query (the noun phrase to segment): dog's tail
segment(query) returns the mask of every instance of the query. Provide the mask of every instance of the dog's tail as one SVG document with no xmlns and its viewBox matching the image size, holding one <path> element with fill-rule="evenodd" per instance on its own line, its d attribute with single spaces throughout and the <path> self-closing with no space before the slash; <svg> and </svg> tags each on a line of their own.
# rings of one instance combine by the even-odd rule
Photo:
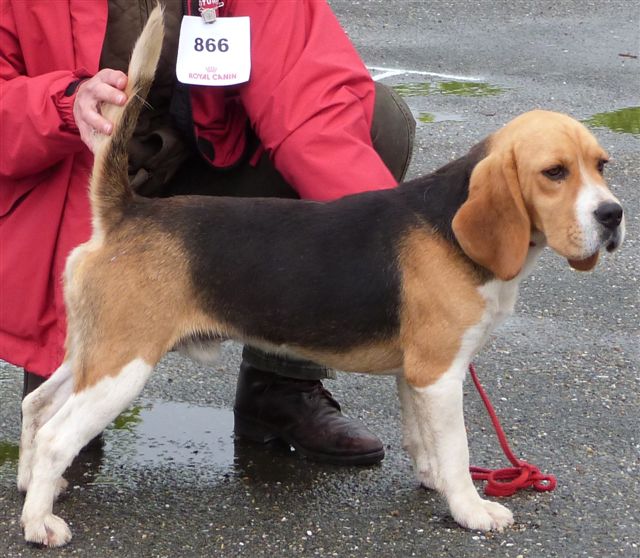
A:
<svg viewBox="0 0 640 558">
<path fill-rule="evenodd" d="M 110 136 L 97 134 L 94 146 L 95 159 L 90 184 L 90 194 L 94 232 L 99 234 L 119 220 L 124 208 L 133 195 L 128 178 L 128 143 L 134 131 L 137 120 L 153 81 L 159 59 L 164 37 L 163 8 L 158 4 L 151 13 L 146 24 L 133 49 L 128 70 L 128 80 L 125 92 L 128 100 L 124 106 L 105 104 L 101 108 L 104 117 L 113 123 L 113 130 Z"/>
</svg>

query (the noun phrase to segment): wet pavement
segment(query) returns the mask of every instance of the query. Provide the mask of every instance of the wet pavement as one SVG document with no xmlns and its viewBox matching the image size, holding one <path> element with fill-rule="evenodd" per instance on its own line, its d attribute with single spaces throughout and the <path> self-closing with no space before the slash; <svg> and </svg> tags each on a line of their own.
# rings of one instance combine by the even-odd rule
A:
<svg viewBox="0 0 640 558">
<path fill-rule="evenodd" d="M 21 372 L 0 362 L 0 556 L 300 556 L 577 557 L 640 556 L 640 471 L 639 214 L 640 158 L 638 8 L 625 0 L 530 2 L 522 0 L 335 2 L 331 4 L 374 74 L 403 94 L 419 122 L 411 177 L 425 173 L 459 155 L 518 113 L 537 106 L 567 112 L 590 125 L 612 158 L 605 175 L 627 210 L 628 239 L 619 254 L 605 256 L 592 274 L 575 273 L 559 258 L 548 252 L 523 287 L 515 315 L 497 332 L 475 364 L 501 418 L 516 454 L 559 477 L 555 493 L 522 492 L 504 502 L 513 510 L 517 524 L 503 533 L 485 534 L 459 529 L 436 494 L 418 488 L 399 440 L 399 412 L 393 379 L 343 374 L 328 384 L 349 415 L 360 418 L 383 439 L 388 453 L 381 465 L 368 468 L 342 468 L 304 463 L 284 445 L 265 449 L 233 439 L 231 412 L 240 347 L 226 343 L 219 364 L 207 369 L 175 355 L 166 356 L 139 400 L 105 432 L 103 450 L 79 457 L 68 474 L 71 488 L 55 507 L 75 532 L 73 542 L 62 550 L 44 550 L 24 545 L 18 521 L 22 500 L 14 485 L 18 454 Z M 468 382 L 465 399 L 472 463 L 486 466 L 506 466 L 481 403 Z"/>
</svg>

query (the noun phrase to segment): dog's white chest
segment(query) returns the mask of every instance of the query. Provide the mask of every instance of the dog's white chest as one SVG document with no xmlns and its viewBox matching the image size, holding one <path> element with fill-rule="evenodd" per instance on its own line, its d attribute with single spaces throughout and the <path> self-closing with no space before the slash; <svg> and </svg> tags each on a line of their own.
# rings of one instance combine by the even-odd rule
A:
<svg viewBox="0 0 640 558">
<path fill-rule="evenodd" d="M 511 281 L 507 282 L 495 280 L 484 285 L 479 289 L 485 301 L 485 310 L 482 321 L 488 330 L 492 330 L 503 322 L 513 311 L 517 297 L 518 291 L 519 281 Z"/>
<path fill-rule="evenodd" d="M 522 280 L 530 274 L 545 244 L 544 238 L 540 235 L 530 249 L 521 273 L 510 281 L 493 280 L 478 288 L 485 301 L 485 310 L 481 321 L 478 325 L 479 332 L 482 337 L 481 346 L 486 340 L 487 336 L 507 318 L 513 313 L 518 294 L 519 286 Z"/>
</svg>

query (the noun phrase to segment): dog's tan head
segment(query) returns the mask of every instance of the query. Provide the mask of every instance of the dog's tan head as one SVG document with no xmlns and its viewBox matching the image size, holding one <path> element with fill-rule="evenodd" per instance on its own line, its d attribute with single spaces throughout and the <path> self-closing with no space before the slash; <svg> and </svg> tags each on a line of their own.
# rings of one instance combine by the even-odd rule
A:
<svg viewBox="0 0 640 558">
<path fill-rule="evenodd" d="M 602 172 L 609 156 L 585 126 L 564 114 L 536 110 L 517 117 L 488 139 L 487 156 L 477 164 L 471 176 L 468 198 L 454 217 L 453 230 L 462 248 L 469 257 L 490 270 L 500 279 L 508 280 L 516 276 L 523 267 L 530 245 L 532 233 L 538 231 L 544 235 L 549 246 L 567 259 L 572 267 L 584 271 L 593 269 L 602 248 L 613 251 L 623 242 L 625 228 L 622 206 L 606 185 Z"/>
</svg>

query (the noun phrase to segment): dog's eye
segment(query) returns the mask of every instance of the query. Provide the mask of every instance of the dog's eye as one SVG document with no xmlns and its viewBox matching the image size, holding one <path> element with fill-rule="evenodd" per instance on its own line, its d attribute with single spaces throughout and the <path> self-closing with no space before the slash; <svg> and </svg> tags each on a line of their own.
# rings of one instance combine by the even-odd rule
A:
<svg viewBox="0 0 640 558">
<path fill-rule="evenodd" d="M 597 164 L 597 168 L 598 172 L 602 174 L 604 170 L 605 164 L 609 161 L 606 159 L 600 159 Z"/>
<path fill-rule="evenodd" d="M 567 175 L 567 168 L 561 165 L 558 165 L 545 170 L 544 169 L 543 173 L 546 177 L 552 180 L 557 181 L 563 180 Z"/>
</svg>

